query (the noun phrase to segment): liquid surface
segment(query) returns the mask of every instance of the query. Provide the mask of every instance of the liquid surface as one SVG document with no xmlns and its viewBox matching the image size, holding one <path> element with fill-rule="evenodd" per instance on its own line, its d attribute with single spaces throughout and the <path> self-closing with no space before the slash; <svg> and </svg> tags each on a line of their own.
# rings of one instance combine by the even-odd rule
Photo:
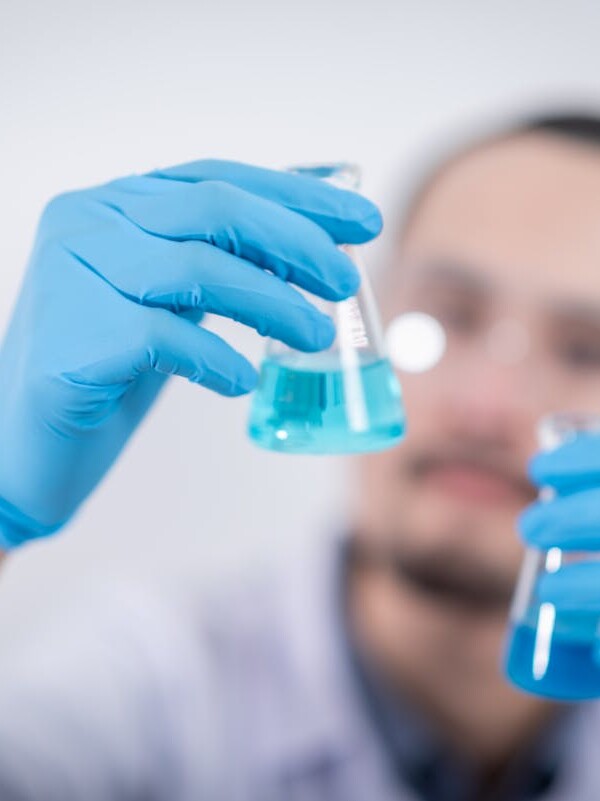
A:
<svg viewBox="0 0 600 801">
<path fill-rule="evenodd" d="M 542 659 L 536 666 L 534 658 L 536 635 L 536 627 L 530 623 L 518 625 L 512 628 L 506 662 L 506 672 L 511 681 L 521 688 L 536 694 L 567 701 L 590 699 L 600 697 L 600 663 L 594 659 L 594 647 L 596 643 L 597 616 L 583 615 L 569 615 L 567 619 L 558 617 L 551 640 L 547 659 Z"/>
<path fill-rule="evenodd" d="M 248 430 L 251 438 L 262 447 L 283 452 L 328 454 L 374 451 L 393 446 L 403 438 L 405 423 L 399 383 L 388 359 L 369 360 L 363 356 L 356 366 L 342 370 L 337 353 L 288 356 L 286 360 L 267 360 L 263 363 L 258 387 L 254 396 Z"/>
</svg>

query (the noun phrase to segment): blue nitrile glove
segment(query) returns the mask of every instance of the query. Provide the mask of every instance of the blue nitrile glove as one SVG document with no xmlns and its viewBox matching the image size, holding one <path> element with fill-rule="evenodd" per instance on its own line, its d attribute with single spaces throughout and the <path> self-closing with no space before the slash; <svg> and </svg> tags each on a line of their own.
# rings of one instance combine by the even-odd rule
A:
<svg viewBox="0 0 600 801">
<path fill-rule="evenodd" d="M 553 487 L 556 493 L 554 499 L 535 502 L 520 517 L 520 530 L 527 544 L 545 550 L 556 547 L 566 551 L 600 551 L 600 434 L 579 434 L 577 438 L 553 451 L 540 453 L 531 461 L 530 472 L 532 480 L 540 487 Z M 557 572 L 543 574 L 537 587 L 539 602 L 549 602 L 555 605 L 557 612 L 591 613 L 600 616 L 600 562 L 592 559 L 563 564 Z M 596 656 L 600 661 L 600 639 L 596 649 Z"/>
<path fill-rule="evenodd" d="M 58 530 L 106 472 L 149 407 L 169 374 L 177 374 L 225 395 L 236 396 L 254 388 L 257 374 L 251 364 L 219 337 L 197 325 L 204 311 L 232 318 L 304 351 L 328 347 L 334 335 L 333 323 L 310 304 L 287 281 L 328 299 L 337 300 L 355 293 L 359 280 L 352 262 L 334 243 L 362 243 L 376 236 L 381 227 L 381 215 L 368 200 L 313 178 L 226 162 L 200 161 L 139 176 L 126 177 L 96 188 L 61 195 L 50 202 L 42 217 L 29 267 L 0 354 L 0 549 Z"/>
</svg>

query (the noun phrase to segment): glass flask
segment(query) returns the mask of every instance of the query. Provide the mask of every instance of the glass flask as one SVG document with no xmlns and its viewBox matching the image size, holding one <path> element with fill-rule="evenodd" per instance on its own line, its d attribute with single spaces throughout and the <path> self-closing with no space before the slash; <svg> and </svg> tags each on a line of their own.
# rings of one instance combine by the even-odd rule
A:
<svg viewBox="0 0 600 801">
<path fill-rule="evenodd" d="M 591 612 L 557 611 L 554 604 L 547 602 L 539 603 L 536 590 L 539 578 L 546 572 L 555 572 L 568 562 L 598 559 L 598 554 L 586 552 L 567 552 L 553 547 L 546 552 L 529 546 L 526 551 L 516 588 L 510 615 L 510 632 L 506 657 L 506 671 L 510 680 L 520 688 L 539 695 L 570 701 L 600 697 L 600 667 L 594 656 L 600 621 L 598 615 Z M 551 450 L 575 438 L 582 433 L 600 435 L 600 416 L 580 413 L 563 413 L 549 416 L 541 420 L 538 432 L 539 445 L 543 450 Z M 550 500 L 555 490 L 548 487 L 540 490 L 540 500 Z"/>
<path fill-rule="evenodd" d="M 360 257 L 360 249 L 352 245 L 340 246 L 355 263 L 362 280 L 357 295 L 338 302 L 327 302 L 311 296 L 309 300 L 332 318 L 336 329 L 336 338 L 327 350 L 315 353 L 303 353 L 275 340 L 269 340 L 260 373 L 259 383 L 253 398 L 248 427 L 249 436 L 259 446 L 280 452 L 312 454 L 340 454 L 381 450 L 396 445 L 404 436 L 405 422 L 400 386 L 392 366 L 385 353 L 379 315 L 369 281 Z M 290 171 L 311 175 L 345 189 L 356 190 L 359 186 L 359 169 L 354 165 L 343 163 L 294 168 Z"/>
</svg>

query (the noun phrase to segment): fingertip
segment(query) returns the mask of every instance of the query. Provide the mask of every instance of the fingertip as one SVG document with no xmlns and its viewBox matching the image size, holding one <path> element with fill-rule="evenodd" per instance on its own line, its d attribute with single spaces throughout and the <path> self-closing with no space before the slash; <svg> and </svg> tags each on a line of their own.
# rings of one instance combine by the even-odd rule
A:
<svg viewBox="0 0 600 801">
<path fill-rule="evenodd" d="M 307 321 L 308 325 L 298 329 L 294 341 L 286 340 L 290 346 L 307 353 L 312 353 L 324 350 L 332 346 L 336 336 L 336 331 L 334 322 L 331 318 L 313 308 Z"/>
<path fill-rule="evenodd" d="M 346 231 L 345 241 L 351 244 L 360 244 L 371 240 L 379 235 L 383 227 L 383 217 L 378 207 L 371 201 L 362 195 L 354 193 L 348 193 L 351 200 L 346 211 L 345 217 L 348 223 Z"/>
<path fill-rule="evenodd" d="M 517 529 L 522 539 L 528 544 L 533 544 L 534 537 L 532 536 L 537 527 L 535 524 L 535 518 L 537 510 L 536 504 L 528 507 L 519 514 L 516 521 Z"/>
<path fill-rule="evenodd" d="M 546 478 L 545 461 L 546 463 L 546 454 L 542 453 L 538 453 L 530 459 L 527 468 L 527 473 L 530 480 L 533 484 L 539 487 L 542 486 Z"/>
<path fill-rule="evenodd" d="M 341 278 L 340 282 L 341 298 L 347 298 L 356 295 L 360 287 L 361 281 L 360 274 L 349 258 L 351 268 L 346 271 Z"/>
<path fill-rule="evenodd" d="M 343 191 L 343 200 L 327 214 L 311 213 L 312 219 L 323 227 L 338 244 L 363 244 L 373 239 L 379 235 L 383 227 L 383 219 L 380 211 L 376 205 L 366 198 L 353 192 Z"/>
<path fill-rule="evenodd" d="M 247 394 L 256 388 L 258 381 L 258 373 L 249 362 L 226 374 L 213 372 L 209 375 L 204 374 L 199 377 L 190 378 L 191 381 L 212 390 L 225 397 L 238 397 Z"/>
<path fill-rule="evenodd" d="M 368 202 L 370 209 L 360 223 L 365 233 L 365 239 L 362 241 L 368 241 L 377 237 L 381 232 L 383 228 L 383 218 L 379 209 L 372 203 Z"/>
<path fill-rule="evenodd" d="M 323 314 L 319 314 L 319 321 L 315 331 L 315 351 L 324 350 L 332 345 L 336 335 L 335 324 L 331 318 Z"/>
<path fill-rule="evenodd" d="M 238 396 L 246 394 L 255 390 L 258 383 L 258 371 L 248 362 L 242 366 L 236 377 L 236 381 L 233 385 L 233 389 L 232 396 Z"/>
<path fill-rule="evenodd" d="M 358 269 L 350 257 L 340 249 L 335 249 L 335 259 L 332 263 L 330 269 L 324 273 L 328 283 L 327 290 L 327 295 L 320 293 L 329 300 L 336 301 L 344 300 L 356 294 L 360 288 L 361 278 Z"/>
</svg>

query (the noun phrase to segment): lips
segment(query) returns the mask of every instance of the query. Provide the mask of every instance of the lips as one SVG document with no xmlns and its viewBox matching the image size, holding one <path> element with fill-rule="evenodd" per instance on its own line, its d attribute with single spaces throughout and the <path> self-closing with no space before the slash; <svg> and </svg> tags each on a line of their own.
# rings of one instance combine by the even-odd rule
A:
<svg viewBox="0 0 600 801">
<path fill-rule="evenodd" d="M 495 505 L 500 504 L 523 505 L 531 501 L 535 495 L 534 490 L 525 479 L 513 477 L 490 467 L 454 460 L 431 465 L 420 475 L 424 485 L 442 492 L 457 500 L 470 503 Z"/>
</svg>

